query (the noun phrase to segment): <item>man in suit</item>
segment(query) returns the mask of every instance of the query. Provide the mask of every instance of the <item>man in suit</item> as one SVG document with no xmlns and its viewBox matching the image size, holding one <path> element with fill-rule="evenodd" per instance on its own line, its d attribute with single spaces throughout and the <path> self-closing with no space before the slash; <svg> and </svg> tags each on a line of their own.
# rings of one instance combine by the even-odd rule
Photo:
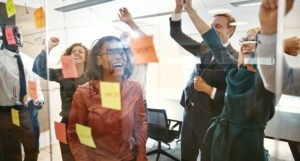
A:
<svg viewBox="0 0 300 161">
<path fill-rule="evenodd" d="M 170 35 L 179 45 L 201 60 L 201 64 L 197 64 L 183 92 L 180 104 L 185 108 L 183 122 L 181 141 L 181 161 L 196 161 L 200 150 L 201 152 L 201 161 L 206 160 L 205 150 L 203 142 L 206 132 L 210 124 L 210 120 L 212 117 L 220 114 L 224 105 L 224 96 L 226 88 L 226 84 L 225 80 L 226 74 L 215 61 L 209 48 L 202 42 L 198 42 L 183 33 L 181 29 L 181 18 L 182 8 L 181 0 L 176 0 L 176 8 L 170 20 Z M 220 38 L 224 46 L 226 46 L 233 59 L 237 60 L 238 52 L 230 45 L 229 40 L 235 31 L 235 27 L 229 24 L 235 22 L 235 19 L 230 15 L 225 13 L 215 15 L 212 25 Z"/>
</svg>

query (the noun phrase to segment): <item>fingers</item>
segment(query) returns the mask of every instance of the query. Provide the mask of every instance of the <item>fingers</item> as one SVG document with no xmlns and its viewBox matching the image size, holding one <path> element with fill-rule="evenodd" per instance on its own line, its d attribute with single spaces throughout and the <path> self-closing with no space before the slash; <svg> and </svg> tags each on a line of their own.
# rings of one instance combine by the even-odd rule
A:
<svg viewBox="0 0 300 161">
<path fill-rule="evenodd" d="M 292 9 L 294 2 L 294 0 L 287 0 L 286 3 L 286 14 Z"/>
<path fill-rule="evenodd" d="M 58 42 L 59 40 L 59 38 L 57 37 L 52 37 L 49 39 L 53 42 Z"/>
<path fill-rule="evenodd" d="M 206 81 L 200 76 L 195 76 L 194 79 L 194 84 L 196 82 L 201 83 Z"/>
<path fill-rule="evenodd" d="M 262 0 L 261 6 L 262 6 L 267 9 L 273 9 L 277 8 L 278 2 L 278 0 Z"/>
</svg>

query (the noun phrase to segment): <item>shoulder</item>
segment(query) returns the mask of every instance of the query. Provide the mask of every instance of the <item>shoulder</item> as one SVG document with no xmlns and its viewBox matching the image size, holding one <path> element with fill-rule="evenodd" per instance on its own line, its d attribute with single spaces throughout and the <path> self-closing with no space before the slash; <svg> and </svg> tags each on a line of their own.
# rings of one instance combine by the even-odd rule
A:
<svg viewBox="0 0 300 161">
<path fill-rule="evenodd" d="M 141 89 L 141 85 L 140 84 L 137 80 L 129 79 L 127 80 L 125 80 L 124 83 L 124 87 L 130 89 L 135 89 L 133 90 Z"/>
<path fill-rule="evenodd" d="M 231 44 L 232 43 L 230 43 L 227 48 L 229 53 L 236 59 L 238 58 L 239 54 L 239 52 L 235 49 L 233 47 Z"/>
<path fill-rule="evenodd" d="M 89 89 L 90 87 L 90 83 L 92 82 L 89 81 L 83 84 L 78 86 L 77 89 L 79 91 L 84 91 Z"/>
</svg>

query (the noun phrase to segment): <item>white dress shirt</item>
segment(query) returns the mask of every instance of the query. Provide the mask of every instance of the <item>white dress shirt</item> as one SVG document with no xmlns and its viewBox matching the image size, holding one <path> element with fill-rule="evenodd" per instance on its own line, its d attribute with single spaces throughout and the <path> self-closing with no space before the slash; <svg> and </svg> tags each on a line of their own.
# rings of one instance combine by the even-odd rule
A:
<svg viewBox="0 0 300 161">
<path fill-rule="evenodd" d="M 19 78 L 19 71 L 17 63 L 17 58 L 14 56 L 17 55 L 17 54 L 6 49 L 2 49 L 4 50 L 0 50 L 0 106 L 7 106 L 22 105 L 22 104 L 19 100 L 20 89 Z M 36 74 L 32 72 L 32 68 L 33 60 L 30 60 L 30 58 L 24 54 L 20 53 L 21 58 L 24 66 L 24 70 L 26 79 L 27 95 L 29 94 L 28 89 L 28 81 L 35 81 L 37 86 L 37 92 L 38 100 L 42 101 L 44 100 L 43 95 L 41 91 L 39 78 Z M 30 96 L 29 98 L 28 96 L 27 101 L 31 100 Z"/>
</svg>

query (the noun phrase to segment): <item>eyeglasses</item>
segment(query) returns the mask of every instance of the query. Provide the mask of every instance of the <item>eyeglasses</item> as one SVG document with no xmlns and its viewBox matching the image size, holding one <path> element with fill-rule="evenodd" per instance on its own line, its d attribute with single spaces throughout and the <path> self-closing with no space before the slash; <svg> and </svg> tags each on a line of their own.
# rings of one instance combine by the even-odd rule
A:
<svg viewBox="0 0 300 161">
<path fill-rule="evenodd" d="M 246 37 L 242 37 L 239 41 L 240 46 L 241 45 L 246 44 L 256 44 L 257 43 L 257 39 L 256 36 L 250 36 Z"/>
<path fill-rule="evenodd" d="M 122 48 L 115 48 L 113 49 L 109 49 L 105 52 L 100 53 L 100 55 L 102 55 L 115 56 L 119 54 L 121 56 L 125 56 L 126 54 L 125 50 Z"/>
</svg>

